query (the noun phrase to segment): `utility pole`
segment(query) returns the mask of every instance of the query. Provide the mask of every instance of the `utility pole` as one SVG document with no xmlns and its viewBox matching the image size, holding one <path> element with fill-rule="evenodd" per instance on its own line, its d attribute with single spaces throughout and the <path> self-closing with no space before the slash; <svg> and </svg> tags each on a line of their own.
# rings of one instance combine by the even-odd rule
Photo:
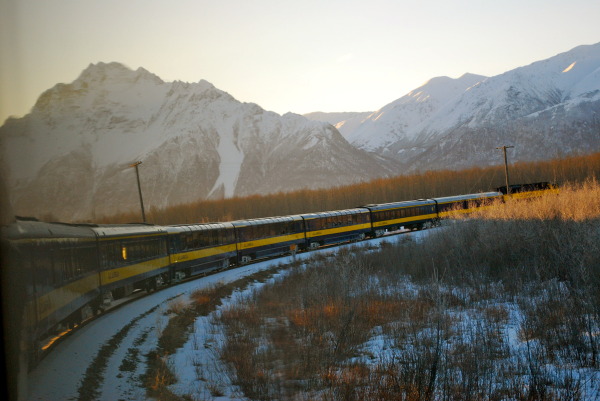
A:
<svg viewBox="0 0 600 401">
<path fill-rule="evenodd" d="M 145 224 L 146 220 L 144 207 L 141 189 L 140 182 L 138 166 L 143 162 L 139 161 L 138 161 L 130 165 L 130 167 L 135 167 L 139 197 L 140 201 L 142 215 L 142 219 Z"/>
<path fill-rule="evenodd" d="M 507 159 L 506 149 L 510 148 L 514 148 L 514 146 L 507 146 L 505 145 L 501 147 L 497 147 L 496 149 L 501 149 L 503 150 L 504 160 L 505 169 L 506 189 L 506 194 L 509 195 L 511 194 L 509 183 L 509 177 Z"/>
</svg>

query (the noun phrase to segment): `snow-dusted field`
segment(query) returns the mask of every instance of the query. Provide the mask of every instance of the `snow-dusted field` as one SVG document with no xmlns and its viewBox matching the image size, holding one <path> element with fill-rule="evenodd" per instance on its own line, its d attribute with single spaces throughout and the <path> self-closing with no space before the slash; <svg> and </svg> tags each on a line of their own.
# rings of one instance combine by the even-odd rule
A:
<svg viewBox="0 0 600 401">
<path fill-rule="evenodd" d="M 166 311 L 190 302 L 190 295 L 197 290 L 209 288 L 219 283 L 230 283 L 258 272 L 291 263 L 293 257 L 285 257 L 222 272 L 153 293 L 107 314 L 87 325 L 61 343 L 29 374 L 27 400 L 137 400 L 148 399 L 142 376 L 147 370 L 147 353 L 157 350 L 158 338 L 166 327 L 170 317 Z M 498 366 L 484 371 L 503 375 L 499 382 L 493 377 L 480 379 L 491 385 L 518 386 L 526 393 L 531 381 L 526 370 L 532 367 L 540 368 L 539 377 L 551 377 L 555 383 L 565 383 L 564 395 L 577 394 L 580 399 L 591 400 L 600 399 L 598 382 L 600 371 L 557 363 L 542 365 L 531 361 L 543 346 L 534 338 L 527 341 L 523 339 L 523 324 L 526 320 L 518 302 L 506 299 L 496 301 L 484 300 L 482 305 L 467 305 L 442 312 L 452 323 L 451 335 L 442 346 L 448 355 L 454 355 L 454 347 L 463 345 L 465 352 L 485 352 L 490 347 L 469 344 L 469 341 L 481 341 L 480 331 L 492 330 L 498 335 L 499 342 L 491 347 L 502 353 Z M 257 289 L 266 283 L 255 282 L 243 290 L 236 290 L 208 315 L 196 318 L 193 330 L 186 343 L 167 359 L 168 366 L 176 377 L 176 382 L 168 387 L 173 394 L 198 400 L 218 400 L 245 399 L 242 392 L 231 380 L 228 369 L 218 357 L 225 343 L 224 331 L 216 318 L 222 311 L 242 303 Z M 371 338 L 361 346 L 357 355 L 347 362 L 382 366 L 391 361 L 398 361 L 411 353 L 419 355 L 419 345 L 399 344 L 398 339 L 381 328 L 375 328 L 369 334 Z M 409 238 L 417 240 L 441 228 L 437 228 L 365 241 L 364 245 L 379 246 L 382 241 L 395 242 Z M 507 316 L 492 327 L 487 325 L 485 313 L 499 309 Z M 296 255 L 296 260 L 306 260 L 315 255 L 336 253 L 341 246 Z M 426 289 L 407 280 L 402 291 L 415 296 Z M 461 289 L 445 288 L 459 299 L 469 299 L 469 294 L 460 294 Z M 91 371 L 95 372 L 96 384 L 81 386 Z M 95 364 L 100 355 L 104 359 L 106 368 L 97 368 Z M 282 270 L 266 282 L 276 281 L 278 275 L 287 274 L 290 270 Z M 512 369 L 515 365 L 523 371 L 516 376 Z"/>
<path fill-rule="evenodd" d="M 219 283 L 227 283 L 280 264 L 291 263 L 290 257 L 253 264 L 222 272 L 158 291 L 111 312 L 88 324 L 64 340 L 29 374 L 27 400 L 81 400 L 80 387 L 87 371 L 103 347 L 108 348 L 110 353 L 105 371 L 101 374 L 100 394 L 94 399 L 103 400 L 139 400 L 148 398 L 139 377 L 146 370 L 144 354 L 156 347 L 158 332 L 167 325 L 168 317 L 164 312 L 173 302 L 188 302 L 191 292 Z M 206 341 L 215 341 L 219 338 L 202 331 L 208 326 L 209 317 L 199 319 L 196 325 L 196 332 L 182 351 L 175 356 L 176 365 L 174 369 L 180 377 L 176 392 L 183 394 L 201 394 L 209 389 L 197 389 L 196 373 L 193 368 L 194 362 L 202 358 L 206 373 L 213 383 L 220 380 L 214 376 L 224 373 L 224 368 L 220 366 L 211 349 L 203 347 Z M 405 235 L 418 236 L 428 234 L 424 231 L 367 241 L 375 245 L 384 240 L 391 242 Z M 228 378 L 223 374 L 222 379 L 224 393 L 237 400 L 235 389 L 227 390 Z M 297 254 L 296 259 L 308 258 L 317 253 L 328 253 L 335 249 L 329 248 L 313 252 Z M 123 368 L 124 361 L 137 359 L 134 371 Z M 121 340 L 109 343 L 120 331 L 123 336 Z"/>
</svg>

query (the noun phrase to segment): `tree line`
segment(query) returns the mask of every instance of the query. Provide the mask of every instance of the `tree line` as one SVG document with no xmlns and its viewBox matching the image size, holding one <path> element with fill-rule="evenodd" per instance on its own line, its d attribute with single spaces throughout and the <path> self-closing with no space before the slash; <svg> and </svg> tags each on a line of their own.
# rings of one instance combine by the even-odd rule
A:
<svg viewBox="0 0 600 401">
<path fill-rule="evenodd" d="M 489 166 L 457 170 L 428 171 L 409 175 L 402 175 L 344 186 L 336 186 L 334 181 L 329 189 L 307 189 L 290 192 L 212 200 L 205 200 L 162 208 L 151 207 L 147 214 L 148 222 L 160 225 L 201 223 L 297 214 L 322 211 L 346 209 L 374 203 L 382 203 L 490 191 L 505 184 L 504 166 Z M 589 177 L 600 177 L 600 153 L 569 157 L 546 161 L 528 162 L 519 162 L 509 165 L 510 184 L 547 181 L 558 184 L 582 182 Z M 140 221 L 139 212 L 129 212 L 103 218 L 97 223 L 124 223 Z"/>
</svg>

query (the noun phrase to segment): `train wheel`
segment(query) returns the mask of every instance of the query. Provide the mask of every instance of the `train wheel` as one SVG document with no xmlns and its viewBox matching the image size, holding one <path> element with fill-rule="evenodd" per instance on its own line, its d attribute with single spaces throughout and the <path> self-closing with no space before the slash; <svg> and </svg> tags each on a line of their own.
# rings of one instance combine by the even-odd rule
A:
<svg viewBox="0 0 600 401">
<path fill-rule="evenodd" d="M 156 291 L 157 287 L 157 285 L 156 278 L 151 278 L 147 280 L 145 286 L 146 292 L 149 293 L 153 291 Z"/>
</svg>

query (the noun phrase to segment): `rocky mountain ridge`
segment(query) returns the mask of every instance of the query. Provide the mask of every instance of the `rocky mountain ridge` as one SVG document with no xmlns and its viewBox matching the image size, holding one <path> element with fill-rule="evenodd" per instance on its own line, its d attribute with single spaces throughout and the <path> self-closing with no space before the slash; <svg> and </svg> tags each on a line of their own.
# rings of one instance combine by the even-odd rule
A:
<svg viewBox="0 0 600 401">
<path fill-rule="evenodd" d="M 403 165 L 405 171 L 420 171 L 436 169 L 450 169 L 498 164 L 500 159 L 495 147 L 506 145 L 514 146 L 510 155 L 512 161 L 530 161 L 547 159 L 577 153 L 600 151 L 600 43 L 578 47 L 550 58 L 491 77 L 466 74 L 457 79 L 438 77 L 375 112 L 358 124 L 353 120 L 339 122 L 335 124 L 343 135 L 356 147 L 395 159 Z"/>
<path fill-rule="evenodd" d="M 270 193 L 305 188 L 319 188 L 347 184 L 393 174 L 394 170 L 389 162 L 352 146 L 329 124 L 312 121 L 292 113 L 281 116 L 251 103 L 242 103 L 205 81 L 196 83 L 166 82 L 142 68 L 133 71 L 118 63 L 91 64 L 72 84 L 58 84 L 41 95 L 30 114 L 18 119 L 8 119 L 0 129 L 2 157 L 8 169 L 11 200 L 16 214 L 40 216 L 49 215 L 64 221 L 92 220 L 105 215 L 139 209 L 135 174 L 130 164 L 137 160 L 144 161 L 139 167 L 144 202 L 147 208 L 158 208 L 204 199 Z"/>
</svg>

